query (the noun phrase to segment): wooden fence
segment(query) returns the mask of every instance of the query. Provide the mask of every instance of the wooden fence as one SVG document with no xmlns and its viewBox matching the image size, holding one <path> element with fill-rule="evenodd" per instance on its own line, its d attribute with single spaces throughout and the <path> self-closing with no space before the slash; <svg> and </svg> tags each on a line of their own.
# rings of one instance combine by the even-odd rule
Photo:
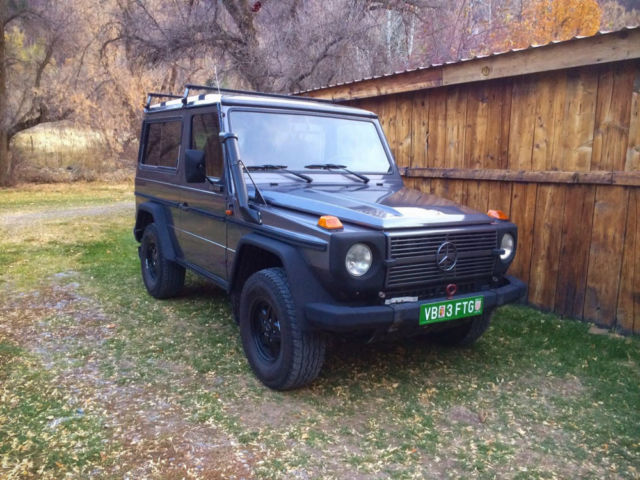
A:
<svg viewBox="0 0 640 480">
<path fill-rule="evenodd" d="M 448 86 L 443 83 L 415 88 L 399 73 L 400 87 L 393 93 L 393 76 L 361 82 L 367 89 L 379 82 L 392 93 L 380 96 L 362 93 L 356 84 L 321 89 L 306 94 L 336 99 L 377 112 L 398 163 L 403 169 L 406 185 L 426 192 L 434 193 L 485 212 L 490 207 L 506 211 L 519 228 L 518 252 L 510 272 L 529 283 L 528 301 L 535 306 L 623 331 L 640 333 L 640 60 L 640 31 L 634 31 L 631 46 L 620 60 L 603 57 L 600 50 L 583 59 L 582 66 L 567 68 L 558 65 L 552 48 L 540 47 L 538 71 L 510 77 L 517 69 L 491 80 L 463 80 Z M 630 37 L 604 39 L 614 50 Z M 584 40 L 573 40 L 574 55 L 587 45 Z M 503 57 L 499 56 L 482 60 L 490 67 Z M 448 66 L 440 67 L 441 79 L 446 77 Z M 551 53 L 545 69 L 544 49 Z M 510 56 L 518 61 L 518 52 Z"/>
</svg>

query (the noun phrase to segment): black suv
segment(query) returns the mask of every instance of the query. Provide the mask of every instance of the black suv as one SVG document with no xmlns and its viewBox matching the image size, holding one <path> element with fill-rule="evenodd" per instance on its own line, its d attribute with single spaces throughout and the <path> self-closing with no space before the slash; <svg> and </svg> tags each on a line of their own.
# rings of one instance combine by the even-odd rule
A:
<svg viewBox="0 0 640 480">
<path fill-rule="evenodd" d="M 423 333 L 444 344 L 471 345 L 487 329 L 494 307 L 519 299 L 525 293 L 524 283 L 505 274 L 516 253 L 517 228 L 499 212 L 479 213 L 435 196 L 405 188 L 375 113 L 305 98 L 188 85 L 183 96 L 150 93 L 145 109 L 135 185 L 136 203 L 135 237 L 138 242 L 143 281 L 149 293 L 156 298 L 174 297 L 183 285 L 187 267 L 229 292 L 235 318 L 239 323 L 244 351 L 256 376 L 273 389 L 291 389 L 308 383 L 318 375 L 324 360 L 328 335 L 376 338 Z"/>
</svg>

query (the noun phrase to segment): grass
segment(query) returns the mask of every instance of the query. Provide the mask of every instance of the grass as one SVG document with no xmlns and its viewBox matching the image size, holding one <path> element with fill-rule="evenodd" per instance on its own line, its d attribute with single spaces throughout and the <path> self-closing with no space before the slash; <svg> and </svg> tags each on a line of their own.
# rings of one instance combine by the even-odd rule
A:
<svg viewBox="0 0 640 480">
<path fill-rule="evenodd" d="M 448 350 L 416 340 L 377 345 L 337 344 L 330 353 L 320 378 L 308 388 L 280 394 L 266 389 L 250 374 L 225 294 L 191 275 L 182 297 L 166 301 L 153 300 L 143 289 L 129 215 L 109 215 L 81 219 L 47 220 L 45 240 L 26 229 L 0 236 L 0 357 L 0 477 L 85 478 L 88 473 L 101 478 L 323 478 L 638 478 L 640 466 L 640 339 L 588 333 L 588 325 L 518 306 L 500 308 L 490 329 L 473 350 Z M 50 191 L 48 199 L 28 208 L 83 205 L 90 193 L 80 185 L 74 195 Z M 32 187 L 0 192 L 13 198 L 10 210 L 24 208 Z M 52 434 L 50 424 L 60 417 L 64 435 Z M 125 190 L 105 194 L 108 201 L 120 200 Z M 30 438 L 28 449 L 20 448 Z"/>
<path fill-rule="evenodd" d="M 46 477 L 55 478 L 70 474 L 80 479 L 101 464 L 107 456 L 107 438 L 103 435 L 101 420 L 92 414 L 86 415 L 81 407 L 74 408 L 74 402 L 69 393 L 57 388 L 51 375 L 44 370 L 38 358 L 11 342 L 0 340 L 0 378 L 2 385 L 0 392 L 0 474 L 3 478 Z"/>
<path fill-rule="evenodd" d="M 64 207 L 73 207 L 97 205 L 120 201 L 133 200 L 133 184 L 128 182 L 120 183 L 79 182 L 68 184 L 27 184 L 16 188 L 0 189 L 0 216 L 4 213 L 11 213 L 49 208 Z"/>
<path fill-rule="evenodd" d="M 126 146 L 126 151 L 114 151 L 118 146 L 107 142 L 100 132 L 71 125 L 67 121 L 55 124 L 43 124 L 18 134 L 12 141 L 11 149 L 15 167 L 14 175 L 17 180 L 39 183 L 66 183 L 78 181 L 109 180 L 119 182 L 131 179 L 133 175 L 131 163 L 123 159 L 136 157 L 135 145 Z"/>
</svg>

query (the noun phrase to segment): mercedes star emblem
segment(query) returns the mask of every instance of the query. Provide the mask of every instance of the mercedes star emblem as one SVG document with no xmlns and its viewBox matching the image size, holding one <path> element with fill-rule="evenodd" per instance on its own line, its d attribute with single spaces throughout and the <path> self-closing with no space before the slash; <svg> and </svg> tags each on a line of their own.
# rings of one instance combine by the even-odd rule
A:
<svg viewBox="0 0 640 480">
<path fill-rule="evenodd" d="M 436 253 L 436 261 L 438 268 L 445 272 L 451 271 L 456 265 L 457 261 L 457 250 L 455 246 L 452 242 L 444 241 L 439 247 Z"/>
</svg>

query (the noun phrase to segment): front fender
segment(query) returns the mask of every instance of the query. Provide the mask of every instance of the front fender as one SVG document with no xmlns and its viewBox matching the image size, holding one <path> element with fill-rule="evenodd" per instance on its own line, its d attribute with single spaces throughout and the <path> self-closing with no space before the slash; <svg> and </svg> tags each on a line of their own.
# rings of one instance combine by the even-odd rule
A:
<svg viewBox="0 0 640 480">
<path fill-rule="evenodd" d="M 256 233 L 252 233 L 243 237 L 238 244 L 232 271 L 231 288 L 235 288 L 238 280 L 239 267 L 242 260 L 242 248 L 248 246 L 255 247 L 270 253 L 277 257 L 282 264 L 288 279 L 290 289 L 295 302 L 297 317 L 303 327 L 307 328 L 304 310 L 304 306 L 311 302 L 332 302 L 331 297 L 318 280 L 303 255 L 299 247 L 292 246 L 278 240 L 266 237 Z"/>
</svg>

